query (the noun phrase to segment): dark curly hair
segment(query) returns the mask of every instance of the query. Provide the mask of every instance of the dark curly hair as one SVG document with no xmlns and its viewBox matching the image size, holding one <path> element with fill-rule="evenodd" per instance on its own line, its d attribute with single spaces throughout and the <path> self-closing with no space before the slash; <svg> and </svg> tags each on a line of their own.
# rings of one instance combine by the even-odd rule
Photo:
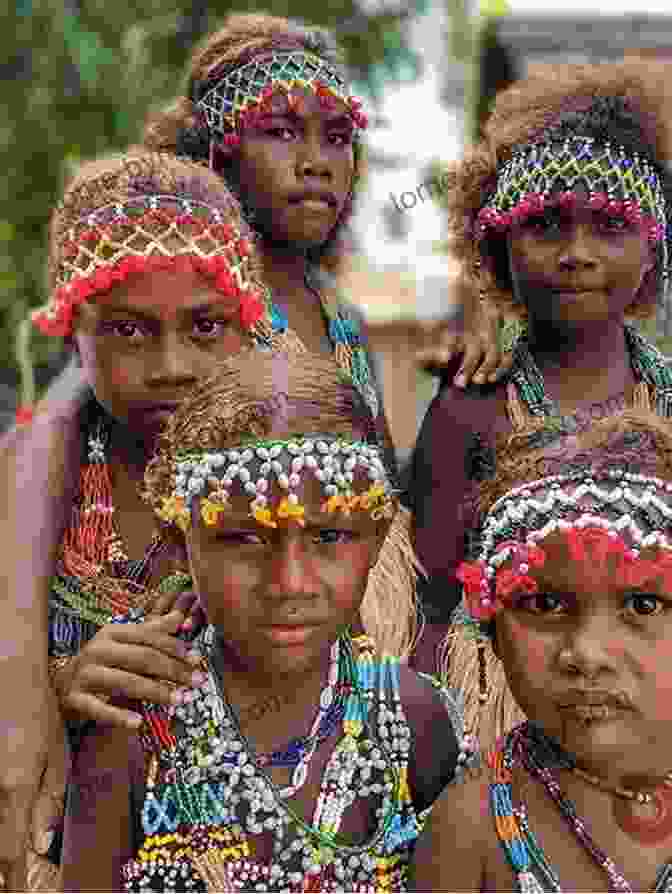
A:
<svg viewBox="0 0 672 894">
<path fill-rule="evenodd" d="M 450 197 L 449 224 L 454 254 L 463 265 L 467 274 L 476 280 L 482 293 L 502 309 L 524 316 L 525 312 L 514 296 L 505 239 L 502 234 L 492 233 L 479 242 L 475 237 L 476 215 L 495 191 L 498 170 L 520 146 L 541 140 L 561 140 L 570 135 L 590 136 L 599 143 L 613 142 L 648 161 L 658 173 L 667 202 L 672 210 L 672 177 L 666 165 L 670 152 L 669 108 L 663 64 L 631 58 L 619 63 L 584 65 L 539 65 L 531 69 L 530 75 L 499 94 L 484 129 L 484 138 L 459 162 L 451 166 L 447 174 L 447 193 Z M 656 267 L 646 279 L 635 300 L 625 311 L 628 316 L 642 317 L 650 315 L 662 286 L 662 251 L 659 247 Z M 672 241 L 672 231 L 668 226 L 668 246 Z"/>
<path fill-rule="evenodd" d="M 311 27 L 299 21 L 263 14 L 231 14 L 224 21 L 221 27 L 207 38 L 193 53 L 188 68 L 188 78 L 184 95 L 177 97 L 169 107 L 149 116 L 142 139 L 149 149 L 171 152 L 207 164 L 209 159 L 211 136 L 203 117 L 196 108 L 196 103 L 229 71 L 251 60 L 256 56 L 274 50 L 304 49 L 322 57 L 345 78 L 345 69 L 342 55 L 332 35 L 324 29 Z M 345 231 L 352 208 L 349 201 L 327 242 L 309 252 L 310 259 L 336 272 L 340 267 L 348 242 Z M 355 139 L 353 191 L 366 170 L 362 144 Z M 237 192 L 234 169 L 221 171 L 231 189 Z M 245 197 L 239 194 L 240 203 L 245 207 Z"/>
</svg>

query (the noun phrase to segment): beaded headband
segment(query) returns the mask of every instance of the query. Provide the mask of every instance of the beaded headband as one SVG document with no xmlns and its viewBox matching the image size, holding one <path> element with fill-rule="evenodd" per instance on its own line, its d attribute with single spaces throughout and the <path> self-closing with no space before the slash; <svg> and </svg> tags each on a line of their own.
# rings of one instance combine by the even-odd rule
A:
<svg viewBox="0 0 672 894">
<path fill-rule="evenodd" d="M 56 286 L 49 303 L 31 314 L 34 324 L 46 335 L 70 336 L 76 309 L 82 302 L 121 283 L 134 274 L 167 270 L 194 271 L 213 279 L 215 288 L 224 296 L 237 302 L 242 326 L 249 330 L 265 313 L 264 293 L 249 277 L 250 244 L 224 218 L 221 211 L 196 200 L 169 195 L 147 195 L 100 207 L 74 223 L 62 240 L 56 273 Z"/>
<path fill-rule="evenodd" d="M 175 465 L 174 492 L 163 500 L 157 514 L 163 521 L 174 524 L 186 532 L 191 522 L 191 505 L 194 497 L 200 497 L 201 517 L 206 525 L 216 525 L 220 514 L 227 509 L 232 488 L 236 486 L 251 497 L 251 516 L 264 526 L 276 528 L 278 519 L 292 520 L 303 526 L 305 510 L 294 491 L 301 485 L 302 474 L 309 471 L 321 483 L 325 499 L 322 511 L 328 513 L 339 511 L 348 514 L 353 511 L 369 511 L 374 520 L 394 515 L 394 494 L 378 447 L 359 441 L 316 435 L 288 441 L 258 441 L 229 450 L 179 453 Z M 287 495 L 281 499 L 274 518 L 267 495 L 273 479 Z M 354 494 L 353 487 L 356 469 L 364 471 L 372 484 L 363 493 Z"/>
<path fill-rule="evenodd" d="M 477 238 L 483 238 L 489 230 L 503 231 L 533 216 L 541 214 L 549 205 L 568 204 L 576 200 L 572 191 L 580 183 L 589 192 L 589 205 L 596 210 L 644 226 L 652 243 L 663 243 L 663 271 L 668 270 L 667 225 L 667 206 L 659 177 L 652 165 L 636 153 L 633 157 L 621 146 L 614 146 L 608 142 L 602 144 L 589 137 L 573 136 L 560 142 L 532 143 L 521 148 L 500 168 L 495 192 L 477 215 Z"/>
<path fill-rule="evenodd" d="M 228 145 L 235 145 L 240 140 L 235 130 L 240 130 L 242 124 L 263 109 L 265 103 L 279 90 L 288 94 L 295 88 L 311 89 L 325 107 L 332 107 L 338 100 L 346 104 L 356 128 L 363 129 L 367 126 L 367 117 L 361 110 L 361 101 L 349 94 L 345 81 L 333 67 L 319 56 L 302 50 L 274 51 L 269 58 L 257 58 L 238 67 L 226 74 L 196 102 L 196 106 L 204 115 L 209 129 L 214 135 Z"/>
<path fill-rule="evenodd" d="M 652 547 L 667 551 L 672 550 L 672 541 L 662 532 L 672 528 L 672 484 L 654 476 L 630 473 L 615 469 L 599 471 L 584 469 L 576 474 L 548 476 L 512 489 L 495 503 L 488 512 L 482 530 L 480 551 L 475 562 L 463 563 L 457 573 L 464 586 L 464 607 L 472 620 L 485 621 L 492 619 L 503 606 L 506 598 L 515 592 L 536 592 L 536 582 L 528 575 L 530 568 L 544 565 L 545 555 L 539 544 L 547 537 L 557 532 L 565 535 L 573 559 L 584 558 L 587 550 L 597 564 L 611 554 L 619 560 L 619 572 L 629 584 L 672 572 L 672 553 L 658 558 L 654 562 L 639 560 L 640 551 Z M 511 561 L 511 567 L 500 571 L 501 565 Z"/>
</svg>

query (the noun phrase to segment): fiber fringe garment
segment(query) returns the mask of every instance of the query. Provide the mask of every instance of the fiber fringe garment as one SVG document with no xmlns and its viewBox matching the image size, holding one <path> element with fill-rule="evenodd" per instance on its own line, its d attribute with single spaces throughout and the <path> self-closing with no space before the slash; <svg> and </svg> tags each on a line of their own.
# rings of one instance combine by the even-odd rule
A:
<svg viewBox="0 0 672 894">
<path fill-rule="evenodd" d="M 450 630 L 440 649 L 439 662 L 439 676 L 442 681 L 461 692 L 464 699 L 465 727 L 477 737 L 484 752 L 493 748 L 501 736 L 526 719 L 510 692 L 502 664 L 493 651 L 490 639 L 478 626 L 468 621 L 463 606 L 458 606 L 453 617 Z M 569 416 L 560 416 L 556 405 L 546 394 L 542 376 L 529 350 L 526 339 L 521 338 L 514 349 L 514 364 L 509 381 L 508 413 L 514 432 L 524 429 L 535 416 L 545 418 L 547 425 L 539 436 L 550 444 L 577 433 L 589 425 L 593 419 L 611 415 L 625 408 L 625 397 L 611 399 Z M 632 403 L 635 409 L 654 410 L 661 416 L 672 418 L 672 371 L 666 358 L 633 327 L 628 325 L 625 330 L 632 368 L 638 381 Z M 492 447 L 485 447 L 484 451 L 490 454 L 480 465 L 494 475 L 495 468 Z M 472 550 L 478 544 L 478 531 L 474 531 Z"/>
<path fill-rule="evenodd" d="M 78 522 L 75 508 L 71 527 L 66 532 L 63 545 L 79 546 L 81 551 L 69 549 L 70 568 L 64 568 L 62 550 L 49 601 L 49 648 L 52 668 L 68 661 L 114 616 L 130 608 L 142 606 L 153 559 L 162 549 L 159 541 L 153 541 L 142 560 L 134 563 L 124 559 L 119 539 L 114 532 L 112 499 L 90 491 L 96 465 L 104 464 L 105 429 L 98 429 L 100 419 L 94 414 L 87 431 L 83 433 L 86 440 L 99 438 L 90 461 L 82 466 L 80 476 L 80 500 L 86 492 L 92 506 L 101 498 L 109 504 L 102 520 L 115 562 L 105 564 L 105 574 L 100 574 L 102 543 L 90 543 L 87 549 L 77 536 Z M 364 628 L 384 650 L 405 660 L 412 650 L 416 635 L 416 608 L 415 585 L 417 565 L 410 539 L 410 513 L 403 507 L 398 511 L 376 565 L 371 572 L 361 611 Z M 369 365 L 369 357 L 361 335 L 357 312 L 333 297 L 333 283 L 317 270 L 311 276 L 329 322 L 328 332 L 336 360 L 358 388 L 371 408 L 377 412 L 377 428 L 389 461 L 393 450 L 381 410 L 382 404 Z M 43 788 L 35 811 L 34 846 L 30 848 L 28 891 L 58 891 L 58 869 L 46 856 L 52 834 L 50 827 L 60 822 L 66 781 L 61 771 L 59 779 L 49 778 L 49 791 Z M 273 332 L 273 345 L 298 353 L 306 352 L 305 347 L 276 306 L 270 302 L 268 310 Z M 67 761 L 63 742 L 55 740 L 53 766 L 64 767 Z M 137 596 L 132 603 L 118 602 L 120 586 Z M 271 340 L 259 338 L 257 347 L 267 351 L 271 346 Z M 406 625 L 398 623 L 403 616 L 409 619 Z"/>
</svg>

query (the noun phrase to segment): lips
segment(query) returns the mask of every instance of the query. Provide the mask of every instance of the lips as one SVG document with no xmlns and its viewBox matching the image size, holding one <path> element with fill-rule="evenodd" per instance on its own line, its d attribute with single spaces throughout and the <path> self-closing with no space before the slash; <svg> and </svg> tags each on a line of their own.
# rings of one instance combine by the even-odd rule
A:
<svg viewBox="0 0 672 894">
<path fill-rule="evenodd" d="M 298 646 L 304 644 L 311 639 L 317 629 L 318 625 L 313 624 L 311 625 L 304 624 L 300 625 L 273 625 L 262 628 L 262 632 L 265 637 L 275 644 L 285 646 Z"/>
<path fill-rule="evenodd" d="M 558 702 L 559 706 L 562 710 L 572 711 L 582 715 L 588 716 L 592 714 L 599 716 L 611 713 L 615 710 L 628 710 L 632 708 L 631 700 L 625 693 L 593 690 L 580 690 L 561 696 Z"/>
<path fill-rule="evenodd" d="M 290 195 L 289 200 L 291 204 L 301 204 L 307 207 L 312 207 L 319 208 L 325 206 L 335 209 L 338 205 L 338 201 L 336 196 L 333 192 L 322 190 L 316 190 L 308 189 Z"/>
</svg>

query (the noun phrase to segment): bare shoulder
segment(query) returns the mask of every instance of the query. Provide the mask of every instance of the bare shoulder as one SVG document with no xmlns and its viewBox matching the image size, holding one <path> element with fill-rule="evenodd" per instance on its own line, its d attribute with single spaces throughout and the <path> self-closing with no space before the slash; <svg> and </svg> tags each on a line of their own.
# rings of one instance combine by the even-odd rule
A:
<svg viewBox="0 0 672 894">
<path fill-rule="evenodd" d="M 486 768 L 468 771 L 462 781 L 445 789 L 432 808 L 415 850 L 411 874 L 411 891 L 480 891 L 485 889 L 486 870 L 488 854 L 492 847 L 492 836 L 491 825 L 487 820 L 489 813 L 489 776 Z"/>
</svg>

